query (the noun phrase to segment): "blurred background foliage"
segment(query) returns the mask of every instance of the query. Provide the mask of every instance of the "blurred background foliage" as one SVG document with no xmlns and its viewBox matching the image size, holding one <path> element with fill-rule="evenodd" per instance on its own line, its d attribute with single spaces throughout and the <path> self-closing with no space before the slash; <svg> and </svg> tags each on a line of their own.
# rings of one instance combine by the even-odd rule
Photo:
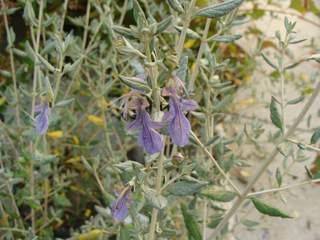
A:
<svg viewBox="0 0 320 240">
<path fill-rule="evenodd" d="M 156 172 L 152 156 L 145 156 L 142 149 L 136 145 L 135 138 L 126 133 L 124 120 L 121 115 L 121 96 L 130 90 L 120 81 L 119 75 L 132 76 L 144 67 L 136 53 L 129 49 L 121 36 L 135 40 L 134 32 L 125 32 L 120 26 L 128 28 L 136 25 L 131 0 L 93 0 L 45 1 L 39 45 L 37 41 L 39 1 L 4 1 L 9 10 L 1 9 L 0 34 L 0 155 L 0 233 L 3 239 L 34 239 L 35 235 L 40 239 L 140 239 L 148 230 L 146 226 L 154 203 L 143 187 L 152 186 Z M 229 36 L 242 35 L 242 41 L 229 38 L 216 40 L 205 52 L 192 96 L 200 105 L 200 109 L 190 114 L 193 131 L 200 135 L 203 143 L 211 149 L 212 153 L 224 170 L 228 171 L 244 185 L 248 180 L 247 163 L 237 151 L 245 143 L 255 146 L 254 155 L 259 157 L 265 154 L 260 152 L 264 145 L 257 140 L 265 130 L 262 122 L 256 120 L 240 131 L 233 131 L 234 116 L 239 109 L 254 105 L 257 95 L 235 103 L 235 94 L 248 86 L 255 71 L 260 71 L 275 81 L 279 78 L 279 71 L 267 72 L 260 69 L 261 51 L 281 51 L 276 39 L 265 38 L 264 30 L 251 24 L 266 16 L 275 18 L 279 15 L 293 16 L 319 27 L 320 23 L 305 16 L 310 13 L 320 18 L 319 7 L 311 0 L 294 0 L 284 3 L 277 1 L 247 0 L 238 10 L 231 24 L 222 25 L 214 18 L 208 32 L 208 39 L 220 31 Z M 196 184 L 194 190 L 181 193 L 185 198 L 180 199 L 173 184 L 164 194 L 170 204 L 160 215 L 159 234 L 165 239 L 185 239 L 188 234 L 181 216 L 180 203 L 189 204 L 181 206 L 183 217 L 188 220 L 191 211 L 197 219 L 197 210 L 202 199 L 209 195 L 210 206 L 215 212 L 210 218 L 209 228 L 214 228 L 225 211 L 219 200 L 213 199 L 209 190 L 202 192 L 204 186 L 221 190 L 221 177 L 193 141 L 188 147 L 181 149 L 172 157 L 169 153 L 165 165 L 167 183 L 175 177 Z M 168 1 L 158 0 L 152 1 L 140 0 L 140 5 L 154 23 L 159 22 L 172 15 L 172 22 L 157 38 L 155 44 L 161 64 L 159 81 L 164 83 L 175 69 L 180 66 L 174 48 L 185 20 L 169 6 Z M 40 57 L 35 102 L 47 97 L 51 87 L 54 92 L 49 130 L 44 137 L 38 138 L 34 130 L 34 122 L 31 110 L 33 96 L 32 83 L 35 67 L 35 50 L 38 44 Z M 116 195 L 133 176 L 138 179 L 137 188 L 132 195 L 130 211 L 131 221 L 121 224 L 112 221 L 109 208 Z M 198 17 L 191 21 L 184 47 L 183 55 L 188 57 L 185 81 L 187 85 L 195 66 L 206 18 Z M 17 83 L 18 99 L 15 93 L 10 65 L 6 27 L 2 18 L 5 10 L 11 31 Z M 293 81 L 303 97 L 312 91 L 313 76 L 303 76 Z M 304 47 L 310 49 L 310 55 L 315 54 L 320 44 L 311 39 L 304 43 Z M 196 7 L 201 8 L 210 4 L 208 0 L 197 0 Z M 35 215 L 35 228 L 31 229 L 31 208 Z M 253 228 L 259 223 L 247 221 L 243 224 L 249 228 Z M 20 123 L 17 122 L 15 109 L 19 105 Z M 314 164 L 312 170 L 315 175 L 319 170 L 319 164 Z M 30 184 L 34 184 L 34 194 L 30 193 Z M 276 134 L 269 137 L 271 142 L 277 138 Z M 35 142 L 36 148 L 30 148 L 30 142 Z M 304 157 L 297 154 L 298 162 Z M 207 132 L 208 127 L 213 129 L 211 134 Z M 290 50 L 285 55 L 290 59 Z M 281 4 L 287 4 L 289 8 L 284 8 Z M 34 163 L 30 169 L 30 158 Z M 250 45 L 252 52 L 244 45 Z M 167 147 L 165 151 L 170 153 L 171 149 Z"/>
</svg>

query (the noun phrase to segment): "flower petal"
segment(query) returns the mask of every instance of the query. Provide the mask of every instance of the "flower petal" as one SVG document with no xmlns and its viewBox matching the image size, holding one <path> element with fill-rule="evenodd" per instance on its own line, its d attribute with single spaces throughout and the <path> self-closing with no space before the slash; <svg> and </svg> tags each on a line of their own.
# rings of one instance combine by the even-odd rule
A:
<svg viewBox="0 0 320 240">
<path fill-rule="evenodd" d="M 191 111 L 195 110 L 199 107 L 197 102 L 193 100 L 181 99 L 180 103 L 181 105 L 181 110 L 184 111 Z"/>
<path fill-rule="evenodd" d="M 153 154 L 159 152 L 161 152 L 164 146 L 162 137 L 160 134 L 150 127 L 143 127 L 143 128 L 139 135 L 138 139 L 138 143 L 142 146 L 144 147 L 145 151 L 149 153 L 149 154 Z"/>
<path fill-rule="evenodd" d="M 45 104 L 46 105 L 42 105 L 42 109 L 41 109 L 39 114 L 37 115 L 35 119 L 36 129 L 37 133 L 41 135 L 45 134 L 48 128 L 49 124 L 49 117 L 50 111 L 49 107 Z M 40 108 L 39 106 L 38 108 Z"/>
<path fill-rule="evenodd" d="M 169 126 L 168 130 L 173 143 L 179 146 L 185 146 L 189 141 L 189 133 L 191 129 L 191 128 L 190 124 L 188 120 L 184 115 L 181 110 L 177 112 L 177 113 L 173 119 L 169 124 Z"/>
<path fill-rule="evenodd" d="M 128 206 L 127 205 L 127 201 L 126 203 L 125 199 L 121 199 L 114 201 L 111 206 L 111 213 L 114 220 L 118 221 L 122 221 L 128 216 L 129 212 Z"/>
</svg>

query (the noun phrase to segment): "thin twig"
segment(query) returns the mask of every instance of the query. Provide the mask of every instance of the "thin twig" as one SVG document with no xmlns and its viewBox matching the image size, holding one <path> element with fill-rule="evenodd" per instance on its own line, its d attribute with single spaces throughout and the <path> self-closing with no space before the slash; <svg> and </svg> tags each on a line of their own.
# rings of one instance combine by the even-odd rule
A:
<svg viewBox="0 0 320 240">
<path fill-rule="evenodd" d="M 177 57 L 179 60 L 180 58 L 182 53 L 185 40 L 187 31 L 189 26 L 196 2 L 196 0 L 191 0 L 189 7 L 187 11 L 186 16 L 184 20 L 184 23 L 182 31 L 180 35 L 179 40 L 176 47 Z"/>
<path fill-rule="evenodd" d="M 259 195 L 269 193 L 277 192 L 286 190 L 297 187 L 314 183 L 316 183 L 320 182 L 320 179 L 315 179 L 311 180 L 298 183 L 292 184 L 285 186 L 277 188 L 268 189 L 251 193 L 248 194 L 247 197 L 250 197 Z"/>
<path fill-rule="evenodd" d="M 203 144 L 195 134 L 192 130 L 191 133 L 191 134 L 194 139 L 196 142 L 202 149 L 210 159 L 218 170 L 224 177 L 233 189 L 239 194 L 241 194 L 241 192 L 238 188 L 232 181 L 220 166 L 217 162 L 216 160 Z"/>
<path fill-rule="evenodd" d="M 40 42 L 41 30 L 43 14 L 44 2 L 44 0 L 40 0 L 39 12 L 37 30 L 36 40 L 34 48 L 35 53 L 34 60 L 35 58 L 35 63 L 33 75 L 33 80 L 32 97 L 32 101 L 31 116 L 33 120 L 35 113 L 35 104 L 36 92 L 37 82 L 39 75 L 39 70 L 38 59 L 37 55 L 39 52 Z M 31 198 L 34 199 L 35 197 L 35 182 L 33 170 L 33 158 L 31 158 L 30 161 L 29 177 L 30 191 Z M 31 208 L 31 215 L 32 231 L 34 235 L 36 231 L 36 227 L 35 212 L 33 208 Z M 30 152 L 33 153 L 34 151 L 34 143 L 30 142 Z"/>
<path fill-rule="evenodd" d="M 291 138 L 287 138 L 286 140 L 292 143 L 299 145 L 301 145 L 307 149 L 314 150 L 312 151 L 320 152 L 320 148 L 318 148 L 308 144 L 300 142 Z"/>
</svg>

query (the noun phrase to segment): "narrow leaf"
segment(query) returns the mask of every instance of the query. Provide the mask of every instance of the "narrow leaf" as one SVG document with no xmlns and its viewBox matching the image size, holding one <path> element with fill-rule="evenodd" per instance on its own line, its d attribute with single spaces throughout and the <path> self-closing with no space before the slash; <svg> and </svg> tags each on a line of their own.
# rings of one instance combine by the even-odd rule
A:
<svg viewBox="0 0 320 240">
<path fill-rule="evenodd" d="M 267 64 L 276 70 L 278 70 L 278 68 L 269 60 L 267 56 L 265 56 L 262 52 L 261 55 Z"/>
<path fill-rule="evenodd" d="M 291 100 L 286 103 L 289 105 L 293 105 L 298 103 L 304 100 L 304 96 L 302 95 L 298 97 Z"/>
<path fill-rule="evenodd" d="M 163 20 L 157 24 L 157 27 L 156 34 L 162 33 L 164 31 L 171 25 L 173 18 L 174 17 L 170 16 L 169 17 Z"/>
<path fill-rule="evenodd" d="M 171 8 L 176 11 L 180 13 L 183 13 L 184 11 L 184 10 L 180 2 L 178 1 L 180 0 L 167 0 L 168 3 Z"/>
<path fill-rule="evenodd" d="M 241 38 L 242 36 L 238 34 L 234 35 L 224 35 L 218 36 L 208 39 L 208 41 L 214 41 L 228 43 L 235 41 Z"/>
<path fill-rule="evenodd" d="M 195 240 L 202 240 L 202 237 L 198 226 L 196 221 L 193 217 L 188 211 L 187 208 L 184 204 L 181 204 L 181 209 L 183 216 L 185 225 L 187 229 L 188 233 L 188 235 L 194 239 Z"/>
<path fill-rule="evenodd" d="M 233 200 L 237 195 L 236 193 L 230 191 L 216 190 L 212 191 L 208 190 L 210 191 L 204 191 L 203 190 L 202 195 L 212 200 L 222 202 L 229 202 Z"/>
<path fill-rule="evenodd" d="M 255 207 L 260 213 L 271 216 L 275 217 L 288 218 L 292 218 L 292 217 L 278 209 L 271 206 L 265 203 L 259 199 L 255 198 L 252 198 L 251 200 Z"/>
<path fill-rule="evenodd" d="M 202 183 L 193 182 L 185 181 L 180 181 L 169 186 L 167 190 L 172 194 L 177 196 L 181 196 L 190 195 L 194 194 L 200 191 L 202 187 L 206 186 L 208 184 Z"/>
<path fill-rule="evenodd" d="M 317 143 L 319 141 L 320 137 L 320 128 L 319 128 L 317 129 L 316 129 L 311 138 L 310 143 L 313 144 Z"/>
<path fill-rule="evenodd" d="M 151 91 L 150 87 L 144 82 L 141 81 L 141 79 L 134 77 L 127 77 L 120 75 L 119 78 L 123 83 L 133 89 L 142 91 L 147 92 L 147 93 Z"/>
<path fill-rule="evenodd" d="M 221 17 L 229 13 L 236 8 L 240 6 L 243 1 L 244 0 L 228 0 L 221 3 L 215 5 L 209 6 L 205 8 L 199 10 L 196 14 L 198 16 L 202 16 L 210 18 L 216 18 Z"/>
<path fill-rule="evenodd" d="M 283 129 L 283 124 L 281 120 L 279 111 L 278 110 L 276 101 L 274 97 L 272 97 L 270 107 L 270 116 L 272 123 L 282 131 Z"/>
</svg>

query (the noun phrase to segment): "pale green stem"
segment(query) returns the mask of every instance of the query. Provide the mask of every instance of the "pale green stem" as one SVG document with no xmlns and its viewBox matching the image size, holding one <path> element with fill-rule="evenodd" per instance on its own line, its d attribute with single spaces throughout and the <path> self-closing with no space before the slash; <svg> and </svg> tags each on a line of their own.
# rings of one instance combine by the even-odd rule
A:
<svg viewBox="0 0 320 240">
<path fill-rule="evenodd" d="M 59 56 L 58 71 L 56 74 L 56 82 L 54 94 L 53 98 L 53 104 L 54 104 L 57 98 L 57 96 L 59 92 L 61 81 L 63 73 L 62 70 L 64 62 L 64 54 L 62 51 Z M 63 31 L 66 14 L 67 12 L 68 0 L 65 0 L 63 8 L 63 13 L 61 21 L 60 30 L 60 38 L 62 41 L 63 37 Z"/>
<path fill-rule="evenodd" d="M 158 86 L 157 80 L 158 74 L 157 70 L 156 59 L 153 63 L 152 54 L 152 53 L 150 49 L 150 39 L 148 35 L 148 31 L 145 35 L 146 37 L 144 40 L 145 46 L 145 50 L 148 62 L 147 65 L 149 75 L 151 79 L 152 86 L 153 108 L 153 118 L 156 120 L 160 120 L 159 118 L 160 106 L 160 90 Z M 163 176 L 163 169 L 164 153 L 164 149 L 163 149 L 158 160 L 157 172 L 156 183 L 156 194 L 159 195 L 161 194 L 161 187 Z M 153 207 L 149 231 L 149 235 L 147 239 L 152 240 L 156 239 L 156 229 L 158 213 L 158 209 L 154 208 Z M 164 141 L 165 143 L 165 139 L 164 137 Z"/>
<path fill-rule="evenodd" d="M 5 27 L 7 35 L 7 38 L 9 49 L 10 64 L 12 77 L 13 83 L 14 93 L 16 101 L 15 111 L 16 115 L 16 119 L 17 127 L 19 128 L 21 127 L 20 118 L 20 98 L 18 93 L 17 84 L 16 72 L 14 58 L 13 49 L 12 51 L 13 45 L 14 44 L 12 41 L 9 27 L 6 13 L 7 12 L 3 11 L 3 15 Z M 2 6 L 1 10 L 2 9 L 4 10 L 7 8 L 5 4 L 4 0 L 1 0 Z"/>
<path fill-rule="evenodd" d="M 36 40 L 34 48 L 35 54 L 34 59 L 35 57 L 35 64 L 33 76 L 33 81 L 32 98 L 32 102 L 31 117 L 34 118 L 35 110 L 35 103 L 36 93 L 37 79 L 39 76 L 39 68 L 38 64 L 37 55 L 39 52 L 40 42 L 41 30 L 43 14 L 44 2 L 43 0 L 40 1 L 39 11 L 38 22 Z M 30 168 L 29 173 L 30 183 L 29 181 L 30 187 L 30 194 L 32 199 L 36 198 L 35 197 L 35 181 L 33 173 L 33 158 L 31 158 L 30 161 Z M 34 235 L 36 231 L 35 212 L 33 208 L 31 208 L 31 218 L 32 228 L 32 232 Z M 35 149 L 34 150 L 34 145 L 32 142 L 30 145 L 30 152 L 33 153 Z"/>
<path fill-rule="evenodd" d="M 195 64 L 195 66 L 190 79 L 189 90 L 189 91 L 193 91 L 194 87 L 195 80 L 198 74 L 199 69 L 201 61 L 202 56 L 205 48 L 207 44 L 207 38 L 211 22 L 211 18 L 207 18 L 205 28 L 202 35 L 200 47 L 198 52 L 197 57 Z"/>
<path fill-rule="evenodd" d="M 203 219 L 202 225 L 203 223 L 202 228 L 202 239 L 205 240 L 206 240 L 207 233 L 206 229 L 207 231 L 207 222 L 208 208 L 208 204 L 207 200 L 204 200 L 203 205 L 203 216 L 202 221 Z"/>
<path fill-rule="evenodd" d="M 184 22 L 182 31 L 180 35 L 179 40 L 176 47 L 177 57 L 179 60 L 180 58 L 182 53 L 185 40 L 187 31 L 189 27 L 192 17 L 193 12 L 195 7 L 196 1 L 197 0 L 191 0 L 189 7 L 186 13 L 186 16 Z"/>
<path fill-rule="evenodd" d="M 317 84 L 315 89 L 312 95 L 307 102 L 292 125 L 285 134 L 276 145 L 273 149 L 269 156 L 266 160 L 262 165 L 257 173 L 253 177 L 248 184 L 246 188 L 242 194 L 238 198 L 230 210 L 226 214 L 215 230 L 207 239 L 214 239 L 218 236 L 229 220 L 237 211 L 241 206 L 247 197 L 247 196 L 253 187 L 267 169 L 274 159 L 278 153 L 278 145 L 291 136 L 295 131 L 297 127 L 301 122 L 312 105 L 317 97 L 320 91 L 320 80 Z"/>
</svg>

